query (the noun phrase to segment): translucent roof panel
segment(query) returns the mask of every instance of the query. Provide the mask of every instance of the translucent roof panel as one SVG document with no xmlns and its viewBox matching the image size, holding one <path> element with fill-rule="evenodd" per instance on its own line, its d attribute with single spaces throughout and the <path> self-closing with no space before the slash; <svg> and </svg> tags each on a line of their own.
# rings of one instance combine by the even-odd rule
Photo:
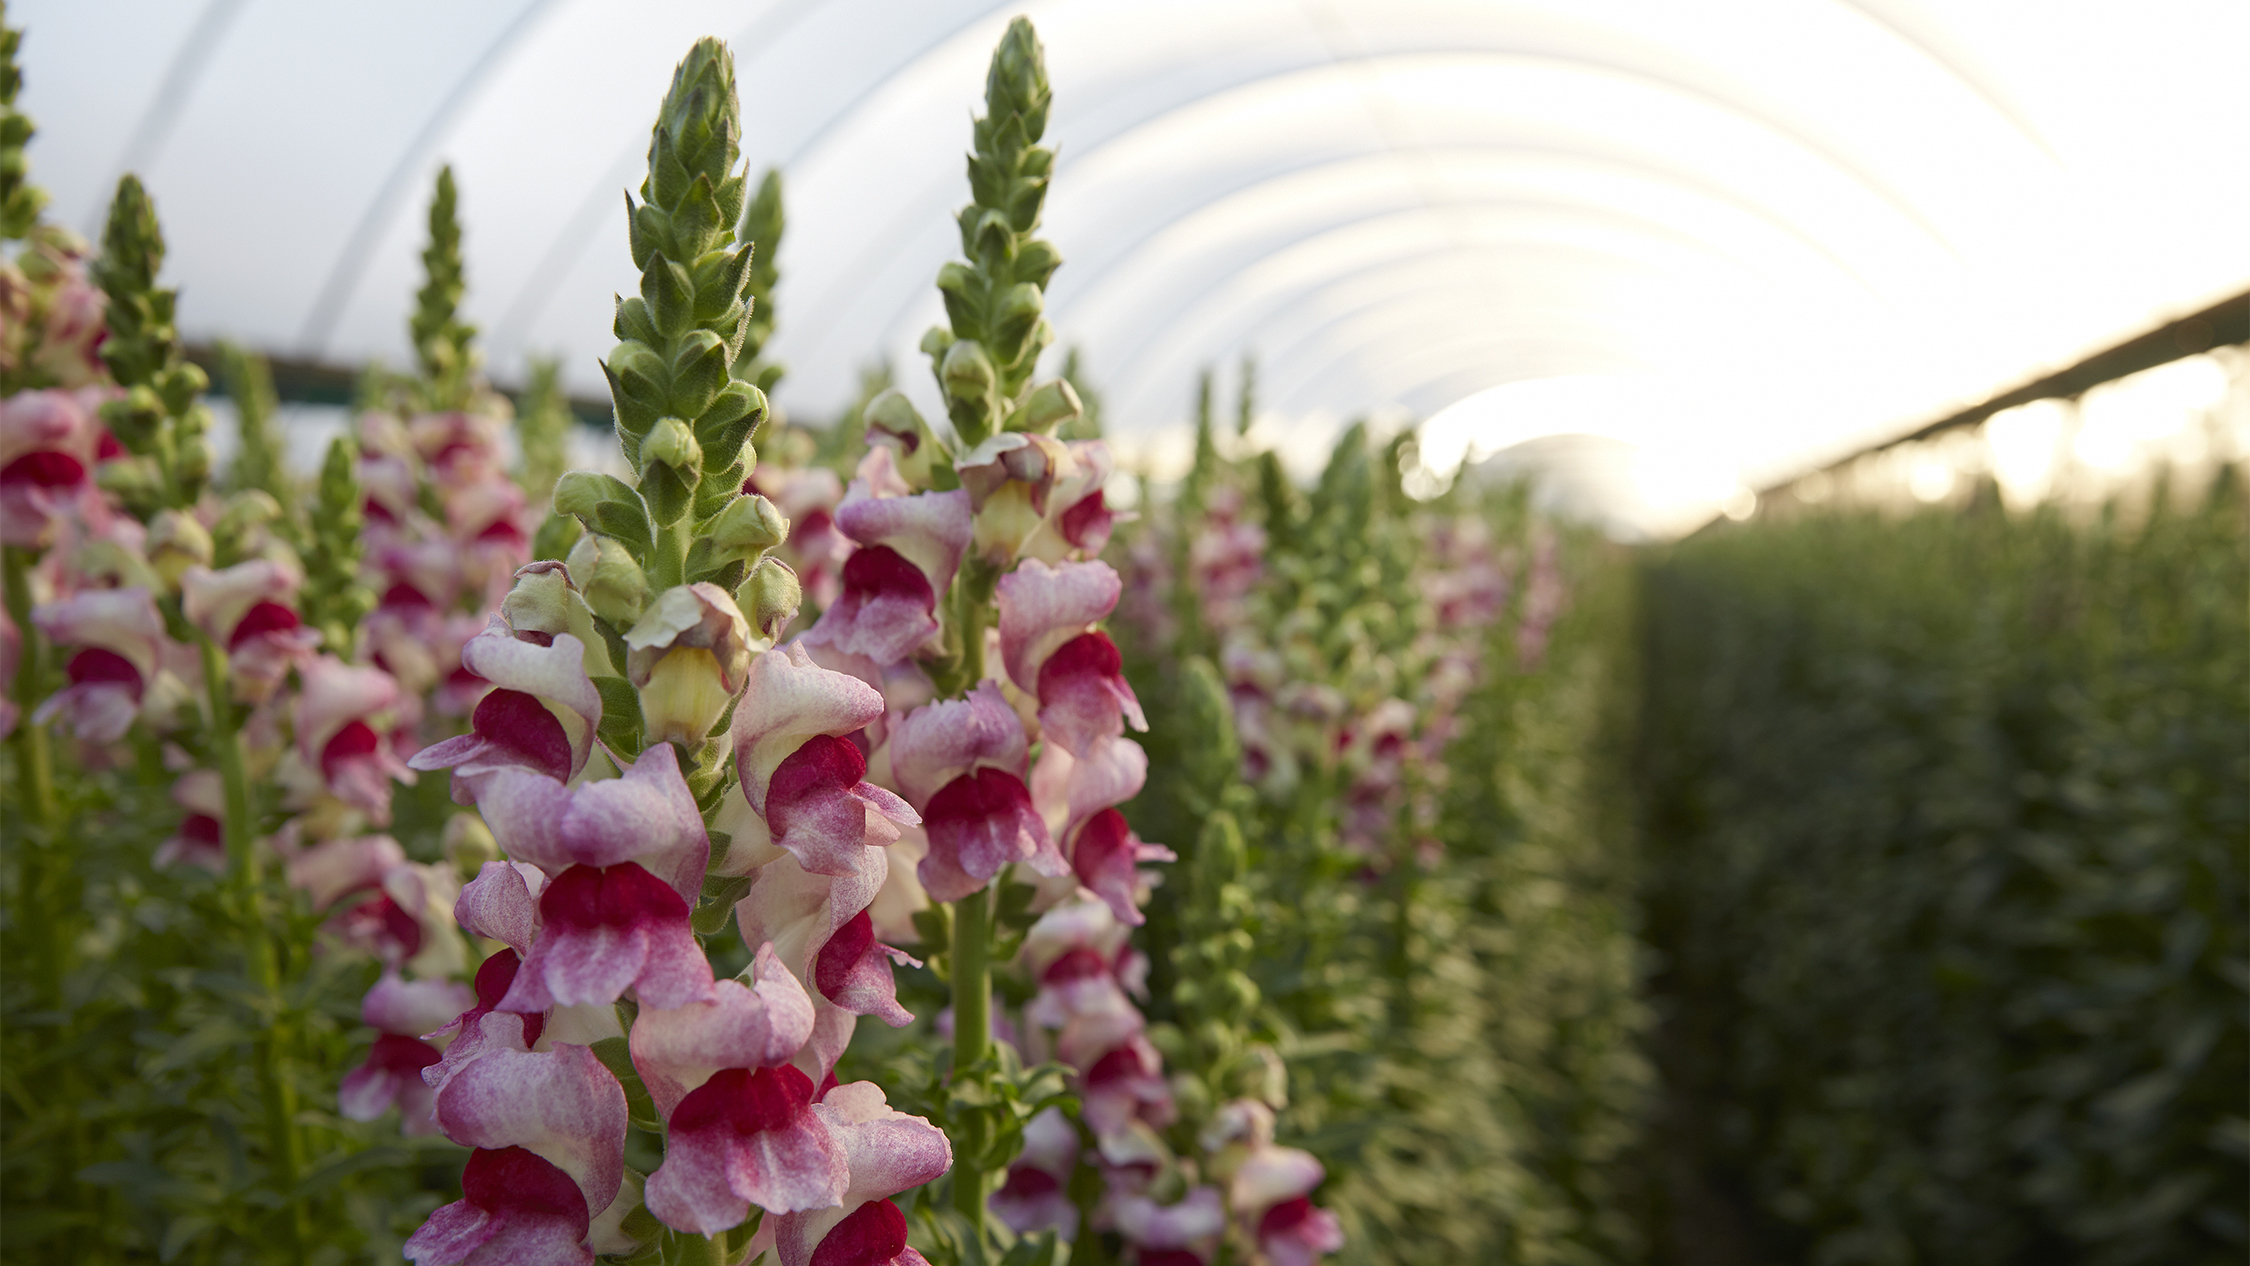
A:
<svg viewBox="0 0 2250 1266">
<path fill-rule="evenodd" d="M 164 215 L 185 332 L 325 361 L 402 360 L 430 178 L 449 161 L 461 185 L 472 318 L 503 383 L 534 353 L 561 354 L 572 388 L 599 395 L 612 294 L 633 287 L 619 190 L 639 181 L 650 121 L 673 64 L 697 35 L 719 34 L 737 51 L 749 163 L 783 169 L 789 203 L 774 355 L 791 366 L 778 401 L 802 418 L 832 415 L 879 358 L 934 409 L 917 339 L 941 315 L 931 277 L 958 248 L 950 214 L 967 197 L 961 159 L 991 46 L 1018 11 L 1039 24 L 1056 93 L 1049 138 L 1061 151 L 1045 231 L 1064 254 L 1049 313 L 1107 395 L 1109 428 L 1131 460 L 1176 469 L 1197 372 L 1258 357 L 1262 435 L 1303 456 L 1351 415 L 1438 416 L 1453 453 L 1560 434 L 1591 434 L 1758 484 L 1850 451 L 2250 285 L 2250 171 L 2239 160 L 2239 60 L 2250 43 L 2250 7 L 2233 0 L 2135 4 L 1886 0 L 1533 0 L 1073 0 L 1003 7 L 976 0 L 674 0 L 659 4 L 544 0 L 311 7 L 279 0 L 20 0 L 34 177 L 54 192 L 57 216 L 91 233 L 121 170 L 142 172 Z"/>
</svg>

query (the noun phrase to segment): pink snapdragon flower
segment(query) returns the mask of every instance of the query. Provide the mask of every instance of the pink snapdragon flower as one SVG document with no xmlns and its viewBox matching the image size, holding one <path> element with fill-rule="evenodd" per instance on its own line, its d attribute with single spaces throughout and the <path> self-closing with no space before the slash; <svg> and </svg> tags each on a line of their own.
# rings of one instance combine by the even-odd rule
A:
<svg viewBox="0 0 2250 1266">
<path fill-rule="evenodd" d="M 79 648 L 63 665 L 70 684 L 41 703 L 31 719 L 39 725 L 60 714 L 80 740 L 101 745 L 122 739 L 140 713 L 161 664 L 166 639 L 163 621 L 147 588 L 136 587 L 86 591 L 32 608 L 31 620 L 40 633 L 57 646 Z"/>
<path fill-rule="evenodd" d="M 1050 565 L 1029 559 L 998 582 L 999 630 L 1004 663 L 1015 686 L 1038 699 L 1042 735 L 1083 756 L 1095 741 L 1122 733 L 1125 723 L 1144 731 L 1148 726 L 1136 696 L 1123 676 L 1121 655 L 1109 636 L 1094 626 L 1115 608 L 1123 583 L 1114 569 L 1099 561 Z"/>
<path fill-rule="evenodd" d="M 1101 898 L 1121 923 L 1137 927 L 1146 921 L 1139 908 L 1145 881 L 1141 863 L 1177 861 L 1177 855 L 1167 847 L 1140 841 L 1116 808 L 1104 808 L 1089 818 L 1068 838 L 1068 854 L 1078 883 Z"/>
<path fill-rule="evenodd" d="M 1130 948 L 1129 930 L 1103 902 L 1083 894 L 1056 905 L 1041 916 L 1026 935 L 1024 957 L 1040 989 L 1025 1011 L 1026 1019 L 1047 1029 L 1061 1029 L 1055 1048 L 1063 1061 L 1078 1071 L 1084 1120 L 1101 1140 L 1126 1134 L 1138 1120 L 1160 1129 L 1174 1118 L 1174 1105 L 1158 1053 L 1145 1036 L 1145 1021 L 1130 996 L 1145 996 L 1147 959 Z"/>
<path fill-rule="evenodd" d="M 405 1245 L 406 1256 L 420 1266 L 452 1266 L 456 1263 L 536 1264 L 592 1263 L 594 1254 L 587 1245 L 594 1215 L 608 1208 L 622 1186 L 627 1104 L 623 1088 L 587 1047 L 561 1044 L 549 1052 L 495 1050 L 465 1065 L 435 1093 L 434 1119 L 452 1141 L 474 1148 L 463 1176 L 464 1199 L 437 1209 Z"/>
<path fill-rule="evenodd" d="M 521 965 L 521 956 L 514 948 L 504 948 L 487 957 L 475 972 L 473 1002 L 454 1017 L 420 1036 L 442 1052 L 440 1058 L 422 1067 L 420 1078 L 434 1092 L 470 1062 L 496 1050 L 526 1051 L 534 1049 L 542 1038 L 548 1017 L 543 1013 L 525 1014 L 498 1010 L 498 1004 L 510 988 Z"/>
<path fill-rule="evenodd" d="M 833 1206 L 843 1197 L 848 1179 L 844 1156 L 813 1106 L 815 1083 L 789 1062 L 813 1033 L 813 1003 L 768 944 L 759 949 L 752 988 L 731 980 L 718 982 L 711 1000 L 680 1008 L 644 1010 L 633 1026 L 630 1053 L 668 1129 L 665 1163 L 649 1178 L 645 1197 L 652 1214 L 676 1229 L 716 1235 L 745 1221 L 753 1204 L 777 1215 Z"/>
<path fill-rule="evenodd" d="M 363 812 L 377 825 L 389 824 L 393 781 L 413 785 L 417 776 L 393 751 L 388 736 L 404 699 L 394 679 L 379 669 L 348 666 L 330 654 L 307 659 L 299 668 L 301 688 L 294 714 L 298 758 L 331 796 Z"/>
<path fill-rule="evenodd" d="M 843 1157 L 849 1181 L 837 1205 L 814 1210 L 784 1213 L 774 1220 L 774 1244 L 781 1266 L 928 1266 L 926 1259 L 906 1244 L 907 1226 L 903 1215 L 888 1197 L 936 1179 L 952 1166 L 952 1147 L 943 1132 L 925 1120 L 890 1109 L 880 1086 L 862 1081 L 831 1087 L 813 1108 Z"/>
<path fill-rule="evenodd" d="M 421 978 L 454 976 L 467 968 L 466 948 L 455 928 L 454 904 L 461 885 L 452 867 L 402 861 L 388 867 L 380 875 L 370 898 L 338 911 L 326 924 L 326 930 L 340 940 L 395 969 L 402 968 Z"/>
<path fill-rule="evenodd" d="M 1023 1149 L 1010 1164 L 1002 1185 L 987 1199 L 990 1211 L 1021 1236 L 1053 1228 L 1066 1240 L 1076 1238 L 1080 1213 L 1066 1190 L 1082 1150 L 1079 1133 L 1059 1108 L 1049 1107 L 1034 1115 L 1024 1126 Z"/>
<path fill-rule="evenodd" d="M 1105 994 L 1103 1001 L 1071 1016 L 1056 1045 L 1062 1060 L 1078 1071 L 1084 1119 L 1099 1137 L 1107 1138 L 1126 1132 L 1137 1119 L 1161 1130 L 1176 1118 L 1176 1107 L 1163 1071 L 1161 1056 L 1145 1036 L 1145 1019 L 1121 993 Z"/>
<path fill-rule="evenodd" d="M 373 1121 L 395 1105 L 401 1110 L 401 1134 L 414 1135 L 436 1133 L 437 1126 L 431 1115 L 435 1093 L 422 1077 L 423 1070 L 441 1061 L 441 1050 L 423 1037 L 476 1003 L 475 993 L 457 982 L 445 979 L 408 981 L 388 970 L 363 999 L 362 1020 L 378 1032 L 366 1062 L 344 1077 L 339 1087 L 339 1109 L 348 1120 Z"/>
<path fill-rule="evenodd" d="M 538 899 L 541 928 L 501 1009 L 533 1013 L 554 1006 L 613 1002 L 630 987 L 646 1006 L 675 1007 L 710 996 L 711 970 L 688 921 L 700 889 L 709 853 L 709 837 L 670 744 L 650 746 L 620 777 L 570 787 L 545 773 L 520 768 L 495 770 L 476 796 L 479 811 L 508 856 L 538 867 L 550 879 Z"/>
<path fill-rule="evenodd" d="M 1052 562 L 1075 553 L 1088 559 L 1099 555 L 1108 543 L 1115 525 L 1136 516 L 1109 509 L 1104 490 L 1114 472 L 1114 463 L 1106 443 L 1100 440 L 1072 441 L 1067 446 L 1074 466 L 1050 493 L 1046 529 L 1031 540 L 1023 552 L 1024 556 Z"/>
<path fill-rule="evenodd" d="M 495 615 L 482 633 L 461 648 L 461 665 L 492 685 L 474 708 L 471 733 L 447 739 L 416 752 L 408 764 L 419 771 L 453 770 L 453 799 L 458 803 L 474 803 L 482 786 L 497 772 L 512 769 L 529 770 L 561 783 L 574 779 L 585 769 L 603 713 L 601 697 L 584 668 L 584 646 L 571 633 L 520 635 Z"/>
<path fill-rule="evenodd" d="M 860 748 L 847 738 L 884 714 L 882 693 L 857 678 L 816 666 L 804 648 L 795 644 L 761 654 L 753 663 L 733 721 L 733 742 L 741 786 L 749 808 L 762 818 L 773 846 L 788 852 L 810 873 L 840 876 L 856 874 L 861 850 L 897 841 L 900 825 L 919 825 L 919 815 L 895 794 L 865 779 L 866 762 Z"/>
<path fill-rule="evenodd" d="M 1200 1141 L 1212 1157 L 1214 1171 L 1228 1182 L 1228 1207 L 1272 1266 L 1311 1266 L 1321 1255 L 1339 1250 L 1344 1242 L 1341 1227 L 1333 1214 L 1312 1204 L 1310 1195 L 1326 1177 L 1319 1160 L 1299 1149 L 1279 1146 L 1273 1142 L 1275 1119 L 1271 1106 L 1253 1099 L 1239 1099 L 1222 1106 Z"/>
<path fill-rule="evenodd" d="M 1145 996 L 1146 958 L 1130 947 L 1130 926 L 1117 918 L 1105 903 L 1080 896 L 1066 900 L 1045 911 L 1027 932 L 1021 954 L 1038 991 L 1023 1013 L 1028 1021 L 1048 1029 L 1064 1029 L 1075 1016 L 1109 1013 L 1128 993 Z"/>
<path fill-rule="evenodd" d="M 450 544 L 442 539 L 412 540 L 370 518 L 365 534 L 366 566 L 379 601 L 362 622 L 364 649 L 371 663 L 394 676 L 408 694 L 420 699 L 446 679 L 455 665 L 448 661 L 448 610 L 453 606 L 459 585 L 457 560 Z"/>
<path fill-rule="evenodd" d="M 290 671 L 302 664 L 320 648 L 320 634 L 304 626 L 294 605 L 303 575 L 292 563 L 275 559 L 254 559 L 217 571 L 191 565 L 181 575 L 182 610 L 188 621 L 227 652 L 235 697 L 242 702 L 262 703 L 269 699 Z"/>
<path fill-rule="evenodd" d="M 389 835 L 371 835 L 331 839 L 300 848 L 294 845 L 294 821 L 275 837 L 275 846 L 283 857 L 288 885 L 305 893 L 313 910 L 325 910 L 349 894 L 380 886 L 384 873 L 407 861 L 403 848 Z"/>
<path fill-rule="evenodd" d="M 901 661 L 938 632 L 937 604 L 949 587 L 972 540 L 974 520 L 967 490 L 909 494 L 891 463 L 889 448 L 871 449 L 834 517 L 839 530 L 861 546 L 842 564 L 840 593 L 803 640 L 887 665 Z"/>
<path fill-rule="evenodd" d="M 197 769 L 182 775 L 174 784 L 170 796 L 186 813 L 176 833 L 161 843 L 152 858 L 152 864 L 160 869 L 182 864 L 198 866 L 215 874 L 223 874 L 228 867 L 223 828 L 225 810 L 223 782 L 217 770 Z"/>
<path fill-rule="evenodd" d="M 1148 768 L 1147 753 L 1137 744 L 1121 737 L 1096 739 L 1081 760 L 1060 743 L 1043 744 L 1041 754 L 1031 773 L 1031 795 L 1053 837 L 1075 842 L 1082 828 L 1104 810 L 1134 798 L 1145 785 Z"/>
<path fill-rule="evenodd" d="M 92 477 L 106 433 L 95 413 L 101 394 L 94 391 L 41 390 L 21 392 L 0 401 L 0 543 L 37 549 L 53 544 L 66 519 L 100 520 L 109 512 Z"/>
<path fill-rule="evenodd" d="M 1226 1228 L 1226 1211 L 1218 1190 L 1205 1184 L 1191 1188 L 1173 1205 L 1161 1205 L 1146 1195 L 1126 1194 L 1112 1199 L 1110 1210 L 1116 1229 L 1135 1249 L 1137 1266 L 1206 1266 L 1215 1256 L 1219 1240 Z"/>
<path fill-rule="evenodd" d="M 793 857 L 783 853 L 757 870 L 751 890 L 736 906 L 736 923 L 746 945 L 769 946 L 794 977 L 812 986 L 816 1028 L 796 1062 L 818 1081 L 826 1078 L 849 1040 L 858 1015 L 872 1015 L 894 1028 L 904 1026 L 914 1018 L 897 1002 L 893 966 L 917 963 L 910 955 L 877 941 L 868 909 L 884 886 L 889 863 L 885 849 L 868 847 L 856 853 L 856 871 L 843 877 L 808 873 Z"/>
<path fill-rule="evenodd" d="M 893 774 L 907 800 L 921 813 L 931 849 L 917 868 L 923 886 L 934 901 L 954 901 L 982 889 L 1005 865 L 1021 861 L 1043 876 L 1069 874 L 1069 865 L 1056 847 L 1026 785 L 1028 741 L 1021 721 L 994 684 L 986 681 L 963 699 L 927 704 L 900 721 L 889 742 Z"/>
<path fill-rule="evenodd" d="M 1188 579 L 1212 628 L 1228 629 L 1243 623 L 1249 616 L 1247 598 L 1264 574 L 1263 557 L 1267 542 L 1266 533 L 1259 525 L 1238 521 L 1239 495 L 1227 489 L 1214 499 L 1210 520 L 1188 545 Z"/>
<path fill-rule="evenodd" d="M 473 593 L 483 593 L 487 606 L 498 601 L 515 570 L 529 561 L 528 513 L 523 492 L 507 474 L 502 419 L 485 413 L 454 411 L 416 416 L 406 424 L 406 432 L 437 493 L 445 521 L 445 535 L 455 554 L 463 585 Z"/>
</svg>

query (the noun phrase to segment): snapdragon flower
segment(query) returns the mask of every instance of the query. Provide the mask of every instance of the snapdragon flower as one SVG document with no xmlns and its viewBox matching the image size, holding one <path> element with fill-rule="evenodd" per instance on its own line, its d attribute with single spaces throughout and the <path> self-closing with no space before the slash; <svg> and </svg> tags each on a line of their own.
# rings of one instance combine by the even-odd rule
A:
<svg viewBox="0 0 2250 1266">
<path fill-rule="evenodd" d="M 52 389 L 17 393 L 0 401 L 0 543 L 37 549 L 52 545 L 66 524 L 74 520 L 97 526 L 110 512 L 92 477 L 105 442 L 114 447 L 94 412 L 104 393 L 91 389 L 76 392 Z"/>
<path fill-rule="evenodd" d="M 627 1101 L 622 1087 L 587 1047 L 565 1044 L 547 1052 L 494 1050 L 466 1064 L 434 1093 L 434 1120 L 452 1141 L 474 1148 L 463 1176 L 464 1199 L 437 1209 L 406 1244 L 405 1255 L 419 1266 L 447 1266 L 469 1262 L 552 1266 L 593 1261 L 589 1240 L 594 1215 L 607 1209 L 623 1187 L 623 1146 L 627 1123 Z"/>
<path fill-rule="evenodd" d="M 394 679 L 379 669 L 349 666 L 329 654 L 306 660 L 299 668 L 301 689 L 294 711 L 297 757 L 302 767 L 330 796 L 364 813 L 376 826 L 389 824 L 393 782 L 414 784 L 416 773 L 395 754 L 388 736 L 404 698 Z"/>
<path fill-rule="evenodd" d="M 842 1199 L 849 1179 L 843 1153 L 813 1109 L 815 1082 L 790 1062 L 813 1033 L 813 1003 L 767 943 L 754 960 L 755 985 L 719 981 L 710 1000 L 674 1009 L 643 1010 L 631 1030 L 631 1057 L 668 1128 L 665 1162 L 649 1179 L 646 1196 L 651 1213 L 677 1229 L 716 1234 L 744 1222 L 753 1204 L 777 1215 L 834 1206 Z"/>
<path fill-rule="evenodd" d="M 216 770 L 200 769 L 184 773 L 173 785 L 170 798 L 187 812 L 175 834 L 161 843 L 152 858 L 152 864 L 160 869 L 176 865 L 195 865 L 216 874 L 224 874 L 228 861 L 223 839 L 224 783 Z"/>
<path fill-rule="evenodd" d="M 423 1070 L 442 1059 L 440 1047 L 423 1037 L 474 1005 L 477 996 L 467 987 L 449 979 L 408 980 L 388 970 L 362 1000 L 361 1020 L 377 1032 L 367 1060 L 339 1084 L 339 1109 L 347 1119 L 371 1122 L 396 1105 L 400 1110 L 402 1135 L 433 1134 L 438 1128 L 431 1115 L 435 1092 L 424 1082 Z"/>
<path fill-rule="evenodd" d="M 1003 662 L 1015 686 L 1038 699 L 1041 734 L 1082 757 L 1097 739 L 1117 736 L 1127 724 L 1140 731 L 1148 727 L 1138 701 L 1123 675 L 1120 653 L 1107 634 L 1094 627 L 1114 610 L 1122 590 L 1122 580 L 1108 564 L 1097 561 L 1050 565 L 1030 558 L 998 581 L 999 631 Z"/>
<path fill-rule="evenodd" d="M 952 1146 L 943 1132 L 926 1121 L 891 1109 L 877 1084 L 862 1081 L 830 1087 L 812 1109 L 842 1154 L 849 1180 L 836 1206 L 807 1211 L 784 1213 L 774 1220 L 774 1248 L 782 1266 L 826 1266 L 830 1262 L 861 1266 L 928 1266 L 926 1259 L 908 1245 L 905 1217 L 888 1197 L 936 1179 L 952 1166 Z"/>
<path fill-rule="evenodd" d="M 102 745 L 122 738 L 139 715 L 159 672 L 166 640 L 163 621 L 147 588 L 88 590 L 32 609 L 31 618 L 39 632 L 56 646 L 77 648 L 63 666 L 70 684 L 44 700 L 32 716 L 36 725 L 60 715 L 81 740 Z"/>
<path fill-rule="evenodd" d="M 922 884 L 933 900 L 954 901 L 982 889 L 1006 865 L 1020 861 L 1044 876 L 1069 874 L 1069 865 L 1056 847 L 1026 785 L 1028 741 L 1021 722 L 995 685 L 986 681 L 965 698 L 923 705 L 901 721 L 890 738 L 892 770 L 908 802 L 919 810 L 931 849 L 917 868 Z"/>
<path fill-rule="evenodd" d="M 473 804 L 481 787 L 496 773 L 510 769 L 527 769 L 559 782 L 571 781 L 585 769 L 602 716 L 602 699 L 584 668 L 585 651 L 578 638 L 570 634 L 519 633 L 495 615 L 482 633 L 462 647 L 461 666 L 491 685 L 474 708 L 471 733 L 441 741 L 417 752 L 407 763 L 419 771 L 452 770 L 454 800 Z"/>
<path fill-rule="evenodd" d="M 554 1006 L 613 1002 L 630 987 L 647 1006 L 674 1007 L 709 996 L 711 970 L 689 924 L 689 912 L 700 891 L 709 852 L 709 837 L 670 744 L 651 745 L 619 777 L 569 786 L 550 775 L 522 768 L 496 770 L 476 795 L 479 811 L 508 856 L 538 867 L 549 879 L 537 901 L 541 925 L 501 1009 L 531 1012 Z"/>
<path fill-rule="evenodd" d="M 1003 1183 L 988 1200 L 990 1210 L 1020 1236 L 1053 1229 L 1065 1239 L 1076 1239 L 1080 1218 L 1078 1207 L 1070 1199 L 1067 1186 L 1083 1150 L 1077 1129 L 1058 1107 L 1047 1107 L 1025 1122 L 1023 1150 L 1009 1166 Z"/>
<path fill-rule="evenodd" d="M 795 644 L 763 653 L 751 664 L 733 722 L 733 743 L 744 801 L 759 818 L 772 847 L 787 851 L 810 873 L 843 876 L 858 873 L 861 850 L 897 841 L 901 825 L 919 825 L 919 815 L 897 795 L 865 779 L 866 759 L 849 737 L 882 716 L 886 707 L 881 693 L 855 677 L 818 667 L 804 648 Z"/>
<path fill-rule="evenodd" d="M 875 448 L 868 455 L 835 515 L 837 529 L 860 545 L 842 565 L 840 594 L 803 638 L 807 643 L 829 646 L 842 653 L 863 656 L 879 666 L 901 661 L 938 633 L 937 604 L 952 582 L 972 539 L 973 523 L 969 494 L 963 490 L 910 494 L 894 468 L 888 448 Z"/>
<path fill-rule="evenodd" d="M 287 560 L 259 558 L 216 571 L 200 566 L 188 566 L 179 577 L 183 615 L 227 654 L 235 697 L 242 702 L 262 703 L 271 698 L 289 672 L 303 664 L 320 647 L 320 634 L 304 626 L 294 603 L 304 575 Z"/>
</svg>

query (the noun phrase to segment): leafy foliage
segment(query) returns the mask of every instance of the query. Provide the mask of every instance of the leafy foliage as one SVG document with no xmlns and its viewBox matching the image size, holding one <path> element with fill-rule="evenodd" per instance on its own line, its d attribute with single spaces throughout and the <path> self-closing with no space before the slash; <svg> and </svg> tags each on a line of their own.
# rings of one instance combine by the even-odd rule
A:
<svg viewBox="0 0 2250 1266">
<path fill-rule="evenodd" d="M 2112 509 L 2095 522 L 1931 512 L 1901 522 L 1854 514 L 1728 531 L 1686 543 L 1649 569 L 1646 763 L 1651 934 L 1666 963 L 1656 1000 L 1673 1017 L 1661 1046 L 1676 1107 L 1668 1205 L 1676 1227 L 1732 1192 L 1749 1245 L 1766 1257 L 1822 1262 L 2238 1262 L 2243 1254 L 2250 1067 L 2245 926 L 2250 582 L 2242 499 L 2231 475 L 2199 506 L 2158 505 L 2136 526 Z"/>
</svg>

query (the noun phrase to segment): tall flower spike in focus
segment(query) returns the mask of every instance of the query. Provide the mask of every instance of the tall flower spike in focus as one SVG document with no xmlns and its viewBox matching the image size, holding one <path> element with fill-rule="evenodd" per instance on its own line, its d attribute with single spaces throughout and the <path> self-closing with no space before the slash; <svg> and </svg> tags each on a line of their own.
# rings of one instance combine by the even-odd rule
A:
<svg viewBox="0 0 2250 1266">
<path fill-rule="evenodd" d="M 1054 163 L 1054 149 L 1041 146 L 1051 97 L 1041 45 L 1028 19 L 1014 18 L 991 60 L 986 85 L 986 115 L 974 122 L 974 148 L 966 166 L 973 199 L 956 214 L 964 261 L 944 264 L 937 277 L 951 328 L 935 327 L 923 337 L 921 348 L 930 357 L 962 452 L 971 450 L 1000 430 L 1048 430 L 1078 413 L 1075 406 L 1038 419 L 1029 402 L 1018 403 L 1041 352 L 1055 337 L 1044 315 L 1044 288 L 1062 259 L 1051 245 L 1035 236 Z"/>
<path fill-rule="evenodd" d="M 730 589 L 740 582 L 745 555 L 717 547 L 692 552 L 737 497 L 757 457 L 749 441 L 766 414 L 766 399 L 757 387 L 733 376 L 733 363 L 749 332 L 751 313 L 745 299 L 756 247 L 734 241 L 745 198 L 745 178 L 736 172 L 740 124 L 731 54 L 715 39 L 699 41 L 677 69 L 650 139 L 648 175 L 637 202 L 627 196 L 633 262 L 642 271 L 639 293 L 618 302 L 613 330 L 620 342 L 604 363 L 617 411 L 617 431 L 650 519 L 649 557 L 641 561 L 655 584 L 664 587 L 711 579 Z"/>
</svg>

